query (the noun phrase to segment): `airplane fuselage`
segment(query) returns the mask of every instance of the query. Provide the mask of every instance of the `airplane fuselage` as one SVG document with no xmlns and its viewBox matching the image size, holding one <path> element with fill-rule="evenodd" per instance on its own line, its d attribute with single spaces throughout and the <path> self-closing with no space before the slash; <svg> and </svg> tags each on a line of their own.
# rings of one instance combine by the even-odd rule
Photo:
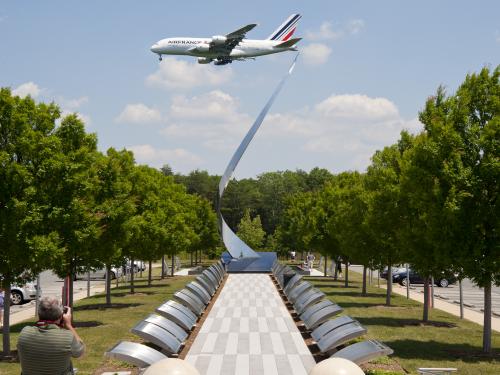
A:
<svg viewBox="0 0 500 375">
<path fill-rule="evenodd" d="M 168 38 L 160 40 L 151 47 L 151 51 L 160 55 L 185 55 L 198 57 L 213 58 L 213 59 L 224 56 L 236 59 L 241 58 L 248 58 L 288 51 L 296 51 L 296 47 L 277 47 L 283 41 L 244 39 L 233 48 L 228 55 L 217 51 L 211 51 L 209 47 L 214 46 L 214 38 L 200 38 L 176 37 L 174 38 Z"/>
</svg>

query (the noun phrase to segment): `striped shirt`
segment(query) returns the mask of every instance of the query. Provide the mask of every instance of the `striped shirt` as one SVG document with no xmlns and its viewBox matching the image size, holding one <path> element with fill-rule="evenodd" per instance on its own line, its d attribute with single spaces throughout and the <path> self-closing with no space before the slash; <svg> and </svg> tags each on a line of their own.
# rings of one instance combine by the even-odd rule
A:
<svg viewBox="0 0 500 375">
<path fill-rule="evenodd" d="M 62 375 L 73 374 L 73 369 L 71 361 L 71 357 L 80 357 L 84 351 L 84 345 L 76 339 L 71 331 L 59 328 L 56 324 L 50 324 L 41 327 L 33 326 L 27 326 L 23 328 L 19 336 L 17 346 L 22 371 L 22 375 Z"/>
</svg>

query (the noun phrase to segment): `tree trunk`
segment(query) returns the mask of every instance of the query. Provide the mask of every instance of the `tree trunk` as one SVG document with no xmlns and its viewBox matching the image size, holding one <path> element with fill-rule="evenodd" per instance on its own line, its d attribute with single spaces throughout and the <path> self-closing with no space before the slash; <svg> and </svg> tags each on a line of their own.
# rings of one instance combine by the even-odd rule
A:
<svg viewBox="0 0 500 375">
<path fill-rule="evenodd" d="M 391 302 L 392 286 L 392 264 L 389 260 L 388 264 L 387 283 L 386 302 L 386 306 L 391 306 Z"/>
<path fill-rule="evenodd" d="M 423 316 L 423 322 L 428 322 L 429 318 L 429 299 L 430 295 L 429 286 L 430 286 L 429 277 L 425 277 L 424 282 L 424 297 Z"/>
<path fill-rule="evenodd" d="M 490 354 L 492 350 L 491 345 L 491 316 L 492 312 L 491 287 L 491 279 L 486 286 L 485 284 L 484 291 L 484 313 L 483 336 L 483 352 Z"/>
<path fill-rule="evenodd" d="M 74 281 L 73 274 L 69 274 L 71 275 L 68 275 L 69 291 L 69 308 L 70 306 L 72 310 L 73 309 L 74 295 Z"/>
<path fill-rule="evenodd" d="M 363 266 L 363 273 L 362 290 L 362 295 L 365 296 L 367 295 L 367 268 L 364 264 Z"/>
<path fill-rule="evenodd" d="M 106 288 L 105 286 L 106 292 L 106 305 L 110 306 L 111 304 L 111 267 L 110 265 L 106 265 Z"/>
<path fill-rule="evenodd" d="M 190 254 L 190 264 L 192 268 L 193 265 L 193 251 L 191 251 Z"/>
<path fill-rule="evenodd" d="M 171 277 L 175 276 L 174 275 L 175 262 L 174 258 L 174 254 L 172 254 L 171 259 Z"/>
<path fill-rule="evenodd" d="M 348 266 L 348 262 L 346 259 L 345 264 L 345 281 L 344 286 L 347 288 L 349 285 L 349 273 Z"/>
<path fill-rule="evenodd" d="M 165 276 L 165 255 L 162 255 L 162 260 L 161 275 L 161 279 L 163 280 Z"/>
<path fill-rule="evenodd" d="M 463 319 L 464 319 L 464 308 L 463 301 L 464 303 L 463 296 L 463 288 L 462 279 L 459 279 L 459 294 L 460 312 L 460 318 Z"/>
<path fill-rule="evenodd" d="M 324 260 L 325 258 L 324 271 L 324 277 L 327 277 L 327 257 L 325 254 Z"/>
<path fill-rule="evenodd" d="M 149 260 L 148 278 L 148 286 L 150 287 L 152 284 L 152 262 L 153 261 Z"/>
<path fill-rule="evenodd" d="M 130 293 L 133 294 L 135 293 L 134 284 L 134 275 L 135 271 L 134 264 L 134 260 L 133 258 L 130 260 L 131 264 L 130 285 Z"/>
<path fill-rule="evenodd" d="M 10 278 L 6 277 L 3 281 L 5 286 L 4 292 L 5 294 L 4 298 L 3 319 L 3 327 L 2 331 L 3 335 L 3 356 L 11 356 L 10 339 L 10 298 L 11 290 L 10 283 Z"/>
</svg>

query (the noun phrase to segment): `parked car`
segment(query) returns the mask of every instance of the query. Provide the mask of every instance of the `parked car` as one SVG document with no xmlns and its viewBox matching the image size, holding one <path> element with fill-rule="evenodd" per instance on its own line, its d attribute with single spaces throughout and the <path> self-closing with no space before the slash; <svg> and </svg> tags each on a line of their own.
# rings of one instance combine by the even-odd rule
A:
<svg viewBox="0 0 500 375">
<path fill-rule="evenodd" d="M 34 283 L 26 283 L 24 286 L 14 285 L 11 286 L 11 303 L 14 305 L 18 305 L 36 299 L 37 287 Z"/>
<path fill-rule="evenodd" d="M 106 268 L 101 268 L 103 269 L 91 270 L 90 273 L 90 278 L 93 279 L 105 279 L 106 277 Z M 122 276 L 122 268 L 112 267 L 111 270 L 111 279 L 114 279 Z M 80 279 L 86 279 L 88 274 L 86 272 L 84 273 L 80 273 L 76 274 L 74 278 L 75 280 Z"/>
<path fill-rule="evenodd" d="M 380 273 L 380 277 L 384 279 L 387 279 L 388 275 L 388 267 L 385 267 Z M 403 268 L 394 266 L 392 268 L 392 275 L 393 275 L 401 270 Z"/>
<path fill-rule="evenodd" d="M 434 278 L 434 282 L 436 286 L 443 287 L 447 287 L 451 284 L 456 283 L 457 279 L 453 274 L 443 273 Z M 407 270 L 408 269 L 404 268 L 393 274 L 393 282 L 398 283 L 403 286 L 406 286 L 407 282 Z M 410 268 L 409 273 L 410 284 L 424 284 L 424 278 L 415 271 Z"/>
</svg>

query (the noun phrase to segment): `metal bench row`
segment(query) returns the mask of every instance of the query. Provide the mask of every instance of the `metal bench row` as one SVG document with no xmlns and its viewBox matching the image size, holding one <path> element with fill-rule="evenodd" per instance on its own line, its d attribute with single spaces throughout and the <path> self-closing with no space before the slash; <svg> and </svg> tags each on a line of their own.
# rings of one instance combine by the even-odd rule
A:
<svg viewBox="0 0 500 375">
<path fill-rule="evenodd" d="M 131 331 L 146 342 L 154 345 L 158 350 L 143 344 L 125 341 L 118 342 L 115 346 L 105 353 L 105 356 L 123 361 L 141 368 L 145 368 L 158 361 L 170 357 L 175 356 L 179 353 L 196 324 L 219 287 L 226 273 L 221 261 L 208 268 L 182 289 L 174 293 L 173 299 L 167 301 L 157 308 L 155 313 L 151 314 L 134 326 Z"/>
<path fill-rule="evenodd" d="M 276 261 L 272 267 L 272 273 L 279 287 L 286 298 L 292 305 L 295 312 L 315 342 L 321 353 L 336 357 L 347 359 L 359 365 L 381 356 L 393 354 L 393 350 L 384 344 L 376 340 L 367 340 L 347 345 L 353 340 L 365 335 L 368 331 L 358 321 L 348 316 L 336 316 L 344 310 L 338 305 L 326 298 L 325 294 L 306 281 L 302 280 L 302 276 L 294 272 L 291 268 Z"/>
</svg>

